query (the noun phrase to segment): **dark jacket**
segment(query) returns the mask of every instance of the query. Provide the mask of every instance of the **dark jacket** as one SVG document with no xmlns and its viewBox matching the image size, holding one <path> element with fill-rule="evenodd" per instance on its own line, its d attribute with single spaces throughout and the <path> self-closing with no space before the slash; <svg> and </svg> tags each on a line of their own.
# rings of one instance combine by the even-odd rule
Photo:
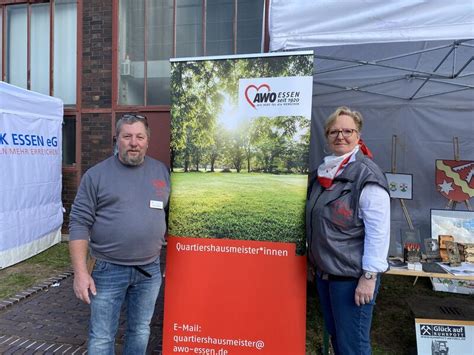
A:
<svg viewBox="0 0 474 355">
<path fill-rule="evenodd" d="M 362 189 L 366 184 L 373 183 L 379 185 L 388 191 L 387 181 L 381 169 L 370 159 L 366 157 L 359 150 L 354 161 L 347 165 L 339 176 L 335 178 L 331 187 L 325 189 L 319 184 L 316 173 L 311 175 L 306 206 L 306 226 L 308 245 L 308 254 L 309 262 L 320 271 L 330 274 L 340 276 L 359 277 L 362 273 L 362 261 L 365 233 L 363 220 L 359 216 L 359 200 Z"/>
</svg>

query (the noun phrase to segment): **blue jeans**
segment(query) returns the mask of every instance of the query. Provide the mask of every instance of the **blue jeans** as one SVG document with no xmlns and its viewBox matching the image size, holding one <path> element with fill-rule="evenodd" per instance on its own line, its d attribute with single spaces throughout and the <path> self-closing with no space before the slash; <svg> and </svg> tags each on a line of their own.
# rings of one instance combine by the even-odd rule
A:
<svg viewBox="0 0 474 355">
<path fill-rule="evenodd" d="M 375 300 L 380 284 L 380 274 L 377 279 L 373 300 L 369 303 L 361 306 L 357 306 L 354 300 L 355 290 L 358 283 L 358 279 L 345 281 L 324 280 L 320 277 L 316 275 L 316 284 L 319 296 L 320 303 L 326 328 L 331 338 L 331 342 L 336 355 L 365 354 L 371 354 L 370 333 L 373 309 L 375 304 Z"/>
<path fill-rule="evenodd" d="M 151 277 L 146 276 L 132 266 L 126 266 L 114 264 L 105 261 L 97 260 L 92 276 L 95 282 L 97 295 L 91 297 L 91 314 L 88 347 L 88 353 L 92 355 L 114 354 L 115 338 L 118 328 L 121 309 L 124 303 L 126 307 L 126 328 L 123 354 L 137 355 L 146 353 L 150 332 L 150 324 L 162 281 L 159 258 L 156 262 L 139 267 L 149 273 Z"/>
</svg>

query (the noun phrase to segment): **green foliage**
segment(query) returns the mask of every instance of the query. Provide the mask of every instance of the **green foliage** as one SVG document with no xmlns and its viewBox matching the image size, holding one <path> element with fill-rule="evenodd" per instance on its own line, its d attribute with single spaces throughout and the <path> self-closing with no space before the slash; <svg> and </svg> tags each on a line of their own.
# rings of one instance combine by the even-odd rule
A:
<svg viewBox="0 0 474 355">
<path fill-rule="evenodd" d="M 249 174 L 199 173 L 172 173 L 172 183 L 173 187 L 170 206 L 170 215 L 169 226 L 170 234 L 180 236 L 206 237 L 285 242 L 292 242 L 297 243 L 297 248 L 300 252 L 304 247 L 304 209 L 306 189 L 306 176 L 300 175 L 273 175 L 253 173 Z"/>
<path fill-rule="evenodd" d="M 300 117 L 279 117 L 267 124 L 267 129 L 261 132 L 263 136 L 256 135 L 259 123 L 252 122 L 250 126 L 242 127 L 234 131 L 226 131 L 223 127 L 219 127 L 217 121 L 226 101 L 235 106 L 238 100 L 238 87 L 240 78 L 252 78 L 312 75 L 312 55 L 304 56 L 272 57 L 173 63 L 171 77 L 171 89 L 174 94 L 172 98 L 171 125 L 171 161 L 172 169 L 182 169 L 186 172 L 197 171 L 204 166 L 213 171 L 218 167 L 235 169 L 239 172 L 246 165 L 247 171 L 255 170 L 267 172 L 281 171 L 304 172 L 308 170 L 307 154 L 302 149 L 309 149 L 305 137 L 309 132 L 309 123 Z M 298 140 L 298 149 L 294 149 L 290 152 L 286 151 L 285 143 Z M 298 133 L 303 127 L 308 133 L 300 137 Z"/>
</svg>

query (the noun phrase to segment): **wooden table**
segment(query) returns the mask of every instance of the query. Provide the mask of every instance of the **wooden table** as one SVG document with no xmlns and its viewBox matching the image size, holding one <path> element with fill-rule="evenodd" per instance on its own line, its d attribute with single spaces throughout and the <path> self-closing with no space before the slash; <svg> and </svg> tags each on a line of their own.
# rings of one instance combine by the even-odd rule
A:
<svg viewBox="0 0 474 355">
<path fill-rule="evenodd" d="M 470 281 L 474 281 L 474 275 L 472 276 L 464 275 L 460 276 L 447 273 L 435 273 L 405 269 L 394 268 L 389 270 L 384 274 L 393 275 L 409 276 L 420 277 L 432 277 L 448 279 L 466 280 Z"/>
</svg>

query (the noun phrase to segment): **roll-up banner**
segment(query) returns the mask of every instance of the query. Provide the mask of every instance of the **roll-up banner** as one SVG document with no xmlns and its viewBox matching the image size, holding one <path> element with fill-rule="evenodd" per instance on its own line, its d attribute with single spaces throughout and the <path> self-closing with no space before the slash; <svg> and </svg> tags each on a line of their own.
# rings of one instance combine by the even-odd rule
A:
<svg viewBox="0 0 474 355">
<path fill-rule="evenodd" d="M 0 251 L 0 269 L 22 261 L 60 242 L 61 238 L 61 226 L 63 222 L 63 208 L 61 199 L 62 177 L 62 136 L 63 104 L 61 100 L 0 82 Z"/>
<path fill-rule="evenodd" d="M 313 51 L 240 56 L 176 59 L 171 61 L 172 130 L 171 145 L 172 191 L 170 205 L 166 276 L 163 354 L 188 353 L 229 354 L 305 354 L 306 278 L 304 211 L 307 182 L 312 91 Z"/>
</svg>

